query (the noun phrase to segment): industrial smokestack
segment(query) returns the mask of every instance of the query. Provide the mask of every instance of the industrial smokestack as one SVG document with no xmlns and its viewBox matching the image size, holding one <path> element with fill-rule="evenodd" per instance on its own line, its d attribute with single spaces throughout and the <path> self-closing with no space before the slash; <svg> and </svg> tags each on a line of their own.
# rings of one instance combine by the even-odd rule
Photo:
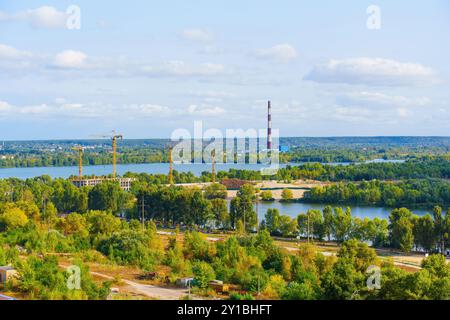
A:
<svg viewBox="0 0 450 320">
<path fill-rule="evenodd" d="M 271 103 L 272 102 L 268 101 L 268 119 L 267 136 L 267 149 L 270 150 L 272 149 L 272 127 L 271 110 Z"/>
</svg>

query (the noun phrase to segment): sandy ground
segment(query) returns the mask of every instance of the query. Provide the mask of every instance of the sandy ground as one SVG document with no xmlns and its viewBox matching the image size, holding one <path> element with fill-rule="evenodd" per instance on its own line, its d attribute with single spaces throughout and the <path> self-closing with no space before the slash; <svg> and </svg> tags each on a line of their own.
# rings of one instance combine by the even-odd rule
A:
<svg viewBox="0 0 450 320">
<path fill-rule="evenodd" d="M 305 191 L 314 187 L 328 185 L 329 183 L 311 180 L 296 180 L 291 183 L 287 183 L 279 182 L 275 180 L 270 180 L 268 181 L 257 181 L 251 182 L 258 188 L 265 190 L 270 190 L 275 200 L 280 200 L 283 189 L 290 189 L 293 193 L 294 199 L 302 198 Z M 189 183 L 187 184 L 177 184 L 185 187 L 196 187 L 203 188 L 211 183 Z M 236 196 L 237 190 L 229 190 L 227 195 L 228 199 L 234 198 Z"/>
</svg>

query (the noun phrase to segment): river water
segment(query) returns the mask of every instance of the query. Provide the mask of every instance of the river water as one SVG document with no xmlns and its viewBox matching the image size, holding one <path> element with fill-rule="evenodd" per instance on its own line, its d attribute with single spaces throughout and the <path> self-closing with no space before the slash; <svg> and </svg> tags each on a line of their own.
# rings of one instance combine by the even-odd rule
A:
<svg viewBox="0 0 450 320">
<path fill-rule="evenodd" d="M 287 215 L 293 218 L 298 216 L 301 213 L 306 213 L 310 209 L 315 209 L 322 210 L 327 204 L 315 204 L 295 202 L 289 203 L 275 201 L 273 202 L 258 202 L 256 207 L 259 219 L 264 219 L 265 214 L 269 208 L 275 208 L 279 210 L 280 214 Z M 352 216 L 362 218 L 368 217 L 368 218 L 372 219 L 376 217 L 381 218 L 388 219 L 389 215 L 392 210 L 391 208 L 377 207 L 348 205 L 351 209 Z M 425 215 L 427 212 L 431 214 L 431 210 L 417 209 L 411 209 L 412 212 L 418 215 Z M 345 210 L 347 206 L 342 204 L 329 204 L 333 207 L 341 207 Z"/>
<path fill-rule="evenodd" d="M 48 175 L 54 178 L 67 178 L 73 175 L 78 175 L 78 166 L 72 166 L 70 167 L 41 167 L 19 168 L 10 168 L 0 169 L 0 179 L 15 177 L 15 178 L 24 179 L 31 178 L 43 175 Z M 169 163 L 150 163 L 146 164 L 117 164 L 117 174 L 122 175 L 127 172 L 157 174 L 168 174 L 169 170 Z M 174 170 L 181 172 L 187 172 L 191 171 L 194 175 L 199 176 L 204 171 L 211 171 L 211 165 L 202 163 L 203 164 L 174 164 Z M 268 167 L 260 164 L 216 164 L 216 171 L 227 171 L 231 169 L 259 170 Z M 111 165 L 101 165 L 97 166 L 83 166 L 83 175 L 95 175 L 99 176 L 111 174 L 113 170 Z M 281 168 L 287 166 L 284 164 L 280 164 Z"/>
<path fill-rule="evenodd" d="M 4 168 L 0 169 L 0 179 L 11 178 L 27 179 L 43 175 L 48 175 L 54 178 L 67 178 L 73 175 L 78 175 L 78 166 L 71 166 L 69 167 L 40 167 L 18 168 Z M 157 174 L 167 174 L 169 170 L 169 163 L 148 163 L 146 164 L 117 164 L 117 174 L 122 175 L 127 172 Z M 211 165 L 202 163 L 200 164 L 174 164 L 174 169 L 180 172 L 187 172 L 191 171 L 194 175 L 198 176 L 204 171 L 211 171 Z M 268 167 L 260 164 L 216 164 L 216 171 L 227 171 L 230 169 L 258 170 Z M 95 175 L 100 176 L 112 173 L 112 165 L 99 165 L 95 166 L 83 166 L 83 175 Z M 376 162 L 403 162 L 403 160 L 392 160 L 374 159 L 365 163 Z M 328 163 L 331 165 L 348 165 L 351 163 Z M 286 167 L 286 164 L 279 164 L 280 168 Z M 292 166 L 299 165 L 299 163 L 291 164 Z"/>
</svg>

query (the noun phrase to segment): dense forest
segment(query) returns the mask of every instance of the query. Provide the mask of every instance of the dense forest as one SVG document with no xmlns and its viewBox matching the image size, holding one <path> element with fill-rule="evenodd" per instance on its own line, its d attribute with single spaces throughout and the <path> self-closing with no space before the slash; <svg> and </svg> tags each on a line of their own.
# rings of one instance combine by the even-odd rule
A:
<svg viewBox="0 0 450 320">
<path fill-rule="evenodd" d="M 13 264 L 21 274 L 16 282 L 7 282 L 6 289 L 37 299 L 103 299 L 108 295 L 111 281 L 105 281 L 101 284 L 95 284 L 86 265 L 90 261 L 137 267 L 146 272 L 169 268 L 171 282 L 182 276 L 194 276 L 193 294 L 209 296 L 208 285 L 211 280 L 218 279 L 235 286 L 235 291 L 228 296 L 233 299 L 450 299 L 450 270 L 443 255 L 432 255 L 422 261 L 422 270 L 412 274 L 394 266 L 392 262 L 379 259 L 368 243 L 378 247 L 389 246 L 407 252 L 416 247 L 433 253 L 448 245 L 450 230 L 450 210 L 444 214 L 439 206 L 435 208 L 432 216 L 418 217 L 405 208 L 392 210 L 389 221 L 380 219 L 356 219 L 348 209 L 326 207 L 323 211 L 311 210 L 293 219 L 270 209 L 259 226 L 254 209 L 258 191 L 250 185 L 243 185 L 229 209 L 224 198 L 224 187 L 218 184 L 209 185 L 205 190 L 184 188 L 177 186 L 155 186 L 142 181 L 134 185 L 132 192 L 126 192 L 113 182 L 104 183 L 91 188 L 77 189 L 67 180 L 42 177 L 24 181 L 13 179 L 1 180 L 0 219 L 0 265 Z M 320 240 L 326 238 L 341 243 L 337 256 L 324 256 L 311 244 L 301 244 L 297 253 L 289 253 L 276 244 L 270 234 L 289 237 L 299 234 L 304 238 Z M 84 271 L 80 289 L 73 291 L 65 285 L 68 275 L 60 266 L 58 257 L 51 253 L 68 253 L 77 257 L 75 264 Z M 180 242 L 174 234 L 165 245 L 157 232 L 157 225 L 183 228 L 184 241 Z M 379 290 L 368 288 L 366 283 L 369 267 L 381 267 L 383 284 Z M 231 234 L 223 241 L 211 242 L 194 229 L 218 228 Z M 140 221 L 143 206 L 146 224 Z M 127 220 L 118 217 L 124 213 L 128 216 Z M 58 213 L 71 213 L 62 216 Z"/>
<path fill-rule="evenodd" d="M 339 183 L 322 187 L 316 187 L 306 192 L 301 200 L 306 202 L 325 203 L 337 203 L 367 205 L 375 205 L 391 207 L 407 206 L 412 207 L 429 207 L 439 204 L 450 205 L 450 182 L 439 180 L 409 180 L 398 182 L 381 182 L 377 180 L 373 180 L 368 182 L 354 183 Z"/>
<path fill-rule="evenodd" d="M 344 165 L 329 165 L 318 163 L 311 163 L 301 164 L 297 166 L 291 164 L 285 168 L 280 168 L 276 174 L 272 176 L 261 175 L 260 171 L 231 169 L 227 172 L 218 172 L 218 178 L 233 178 L 245 180 L 277 180 L 288 181 L 300 179 L 311 179 L 323 181 L 359 181 L 376 179 L 381 180 L 421 179 L 429 178 L 450 179 L 450 156 L 442 156 L 421 159 L 409 160 L 405 162 L 380 162 Z"/>
</svg>

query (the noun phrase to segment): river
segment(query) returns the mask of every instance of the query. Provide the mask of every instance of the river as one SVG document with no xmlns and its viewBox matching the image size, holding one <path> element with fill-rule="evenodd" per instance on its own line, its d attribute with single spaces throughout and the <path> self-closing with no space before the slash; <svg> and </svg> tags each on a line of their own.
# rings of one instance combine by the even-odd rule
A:
<svg viewBox="0 0 450 320">
<path fill-rule="evenodd" d="M 48 175 L 54 178 L 67 178 L 73 175 L 78 175 L 78 166 L 71 166 L 69 167 L 40 167 L 18 168 L 8 168 L 0 169 L 0 179 L 11 178 L 27 179 L 43 175 Z M 127 172 L 157 174 L 168 174 L 169 170 L 169 163 L 149 163 L 145 164 L 117 164 L 117 174 L 122 175 Z M 174 170 L 181 172 L 187 172 L 191 171 L 195 176 L 200 176 L 203 171 L 211 171 L 211 165 L 202 163 L 203 164 L 174 164 Z M 227 171 L 231 169 L 259 170 L 268 166 L 266 166 L 259 164 L 216 164 L 216 171 Z M 101 176 L 111 174 L 113 170 L 111 165 L 99 165 L 95 166 L 83 166 L 83 175 L 94 175 Z M 280 164 L 281 168 L 285 167 L 285 164 Z"/>
<path fill-rule="evenodd" d="M 301 213 L 306 213 L 310 209 L 316 209 L 321 210 L 327 205 L 323 204 L 316 204 L 296 202 L 289 203 L 283 202 L 275 201 L 273 202 L 258 202 L 257 206 L 258 216 L 261 222 L 268 208 L 275 208 L 279 210 L 280 214 L 287 215 L 293 218 L 298 216 Z M 362 218 L 368 217 L 368 218 L 372 219 L 376 217 L 381 218 L 388 219 L 389 215 L 392 210 L 391 208 L 380 207 L 362 206 L 350 205 L 352 216 Z M 432 210 L 416 209 L 411 209 L 412 212 L 418 215 L 425 215 L 427 212 L 432 214 Z M 338 204 L 329 204 L 333 207 L 342 207 L 345 211 L 346 205 Z"/>
<path fill-rule="evenodd" d="M 5 168 L 0 169 L 0 179 L 11 178 L 27 179 L 43 175 L 48 175 L 54 178 L 67 178 L 73 175 L 78 175 L 78 166 L 69 166 L 67 167 L 49 167 Z M 146 164 L 117 164 L 117 174 L 122 175 L 127 172 L 157 174 L 167 174 L 169 170 L 169 163 L 148 163 Z M 194 175 L 199 176 L 202 172 L 211 170 L 211 164 L 184 164 L 174 165 L 174 169 L 180 172 L 187 172 L 191 171 Z M 268 167 L 260 164 L 216 164 L 216 171 L 227 171 L 231 169 L 259 170 Z M 112 174 L 112 165 L 97 165 L 95 166 L 83 166 L 83 175 L 95 175 L 99 176 Z M 403 160 L 392 160 L 374 159 L 365 163 L 376 162 L 403 162 Z M 328 163 L 331 165 L 350 165 L 346 162 L 344 163 Z M 280 164 L 281 168 L 286 167 L 286 164 Z M 299 163 L 294 163 L 293 166 L 301 164 Z"/>
</svg>

